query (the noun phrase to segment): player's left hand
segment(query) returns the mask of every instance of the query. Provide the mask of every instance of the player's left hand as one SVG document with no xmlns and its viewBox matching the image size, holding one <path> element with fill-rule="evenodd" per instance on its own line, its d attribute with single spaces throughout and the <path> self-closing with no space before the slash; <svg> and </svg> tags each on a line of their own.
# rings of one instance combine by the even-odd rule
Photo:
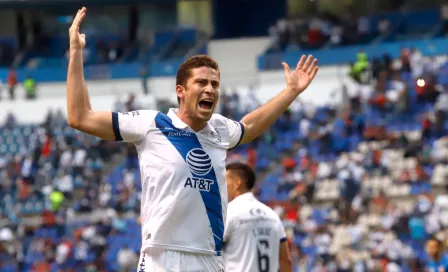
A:
<svg viewBox="0 0 448 272">
<path fill-rule="evenodd" d="M 318 71 L 317 60 L 311 55 L 307 56 L 303 55 L 297 65 L 295 70 L 291 71 L 288 65 L 284 61 L 282 64 L 284 68 L 285 76 L 287 87 L 291 89 L 299 94 L 307 88 L 314 78 Z"/>
</svg>

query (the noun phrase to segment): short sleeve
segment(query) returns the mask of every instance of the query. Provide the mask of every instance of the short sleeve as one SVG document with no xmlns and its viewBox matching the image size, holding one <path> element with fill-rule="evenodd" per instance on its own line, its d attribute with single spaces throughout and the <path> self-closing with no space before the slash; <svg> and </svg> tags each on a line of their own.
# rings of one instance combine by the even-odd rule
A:
<svg viewBox="0 0 448 272">
<path fill-rule="evenodd" d="M 277 227 L 280 240 L 280 243 L 284 242 L 288 239 L 287 238 L 286 234 L 285 229 L 282 222 L 281 221 L 279 217 L 277 221 L 278 229 Z"/>
<path fill-rule="evenodd" d="M 112 121 L 114 134 L 117 141 L 133 142 L 137 142 L 145 138 L 149 130 L 154 123 L 154 119 L 157 114 L 157 111 L 146 110 L 142 111 L 135 111 L 122 113 L 120 112 L 112 112 Z"/>
<path fill-rule="evenodd" d="M 239 145 L 244 135 L 244 126 L 241 122 L 237 122 L 226 118 L 227 124 L 227 126 L 229 130 L 229 142 L 230 144 L 229 149 L 233 149 Z"/>
<path fill-rule="evenodd" d="M 226 131 L 227 137 L 226 141 L 228 144 L 228 149 L 232 149 L 238 146 L 240 143 L 244 135 L 244 125 L 240 122 L 234 121 L 223 116 L 218 114 L 215 114 L 212 121 L 215 128 L 221 129 L 225 129 Z"/>
</svg>

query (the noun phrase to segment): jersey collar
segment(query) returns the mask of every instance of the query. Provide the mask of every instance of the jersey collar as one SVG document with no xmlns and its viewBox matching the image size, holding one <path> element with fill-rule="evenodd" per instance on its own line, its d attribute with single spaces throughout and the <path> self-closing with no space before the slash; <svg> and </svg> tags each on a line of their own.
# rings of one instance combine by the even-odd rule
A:
<svg viewBox="0 0 448 272">
<path fill-rule="evenodd" d="M 179 129 L 187 129 L 192 130 L 189 126 L 180 119 L 177 114 L 179 110 L 178 108 L 170 108 L 168 112 L 167 116 L 171 119 L 174 126 Z M 212 130 L 212 128 L 209 123 L 210 122 L 207 122 L 205 127 L 200 131 L 198 132 L 209 131 L 207 130 Z"/>
<path fill-rule="evenodd" d="M 234 200 L 248 200 L 254 198 L 254 196 L 252 192 L 248 192 L 244 193 L 236 197 Z"/>
</svg>

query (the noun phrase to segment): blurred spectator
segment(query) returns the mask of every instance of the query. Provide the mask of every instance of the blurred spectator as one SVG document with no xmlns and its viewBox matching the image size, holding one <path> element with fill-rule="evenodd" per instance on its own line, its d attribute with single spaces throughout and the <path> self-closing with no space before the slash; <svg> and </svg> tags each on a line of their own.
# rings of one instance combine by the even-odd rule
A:
<svg viewBox="0 0 448 272">
<path fill-rule="evenodd" d="M 426 250 L 429 256 L 430 260 L 426 268 L 430 271 L 447 271 L 448 267 L 448 257 L 446 253 L 444 251 L 444 243 L 437 238 L 434 237 L 427 240 L 426 245 Z"/>
<path fill-rule="evenodd" d="M 17 78 L 16 71 L 12 68 L 11 68 L 8 73 L 7 78 L 7 82 L 9 93 L 10 99 L 13 100 L 15 99 L 15 89 L 18 81 Z"/>
<path fill-rule="evenodd" d="M 356 58 L 357 56 L 357 60 L 351 68 L 351 74 L 352 76 L 357 82 L 362 83 L 366 83 L 366 76 L 365 74 L 367 70 L 369 65 L 368 58 L 367 54 L 363 52 L 358 52 Z"/>
<path fill-rule="evenodd" d="M 8 114 L 5 121 L 4 127 L 11 130 L 12 129 L 16 126 L 16 120 L 15 116 L 11 113 L 8 113 Z"/>
<path fill-rule="evenodd" d="M 34 79 L 30 74 L 27 79 L 23 82 L 24 89 L 26 94 L 26 99 L 31 100 L 35 99 L 36 97 L 36 83 Z"/>
<path fill-rule="evenodd" d="M 146 95 L 150 93 L 150 91 L 148 85 L 148 81 L 150 73 L 149 69 L 150 67 L 150 65 L 144 65 L 144 66 L 140 68 L 139 74 L 141 79 L 142 84 L 143 94 Z"/>
<path fill-rule="evenodd" d="M 389 20 L 385 19 L 381 19 L 380 21 L 379 19 L 378 26 L 379 34 L 382 35 L 383 35 L 387 34 L 390 28 L 390 24 Z"/>
<path fill-rule="evenodd" d="M 119 250 L 117 258 L 118 258 L 118 263 L 120 267 L 120 272 L 125 272 L 136 268 L 138 261 L 139 256 L 129 248 L 125 247 L 124 247 Z"/>
<path fill-rule="evenodd" d="M 358 20 L 357 31 L 358 29 L 358 35 L 359 35 L 361 40 L 362 40 L 369 36 L 371 31 L 370 27 L 370 23 L 369 18 L 365 16 L 361 16 Z"/>
<path fill-rule="evenodd" d="M 303 180 L 303 177 L 300 172 L 295 169 L 296 165 L 296 161 L 290 158 L 287 158 L 283 160 L 283 171 L 281 179 L 279 182 L 279 186 L 277 190 L 280 192 L 289 191 L 293 188 L 294 188 L 296 184 Z"/>
<path fill-rule="evenodd" d="M 257 91 L 255 87 L 256 86 L 249 86 L 247 95 L 246 100 L 245 110 L 246 112 L 250 112 L 258 108 L 261 104 L 257 96 Z"/>
<path fill-rule="evenodd" d="M 444 30 L 445 35 L 448 35 L 448 4 L 442 4 L 441 9 L 441 17 L 442 23 Z"/>
<path fill-rule="evenodd" d="M 135 99 L 136 98 L 134 94 L 132 93 L 130 94 L 129 95 L 127 101 L 125 103 L 125 108 L 127 112 L 129 112 L 137 110 L 139 107 Z"/>
<path fill-rule="evenodd" d="M 292 127 L 292 119 L 291 112 L 288 108 L 277 120 L 275 124 L 276 128 L 277 129 L 281 132 L 285 132 L 291 129 Z"/>
</svg>

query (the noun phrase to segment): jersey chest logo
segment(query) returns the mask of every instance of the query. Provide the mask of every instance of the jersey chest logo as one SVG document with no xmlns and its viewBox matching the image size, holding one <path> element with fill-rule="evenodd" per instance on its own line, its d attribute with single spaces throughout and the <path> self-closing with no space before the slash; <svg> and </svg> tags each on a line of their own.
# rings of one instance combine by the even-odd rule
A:
<svg viewBox="0 0 448 272">
<path fill-rule="evenodd" d="M 197 175 L 200 176 L 204 176 L 208 174 L 211 170 L 212 168 L 212 162 L 210 157 L 209 156 L 203 149 L 199 148 L 195 148 L 191 150 L 187 154 L 186 158 L 186 162 L 190 169 L 192 173 Z"/>
</svg>

